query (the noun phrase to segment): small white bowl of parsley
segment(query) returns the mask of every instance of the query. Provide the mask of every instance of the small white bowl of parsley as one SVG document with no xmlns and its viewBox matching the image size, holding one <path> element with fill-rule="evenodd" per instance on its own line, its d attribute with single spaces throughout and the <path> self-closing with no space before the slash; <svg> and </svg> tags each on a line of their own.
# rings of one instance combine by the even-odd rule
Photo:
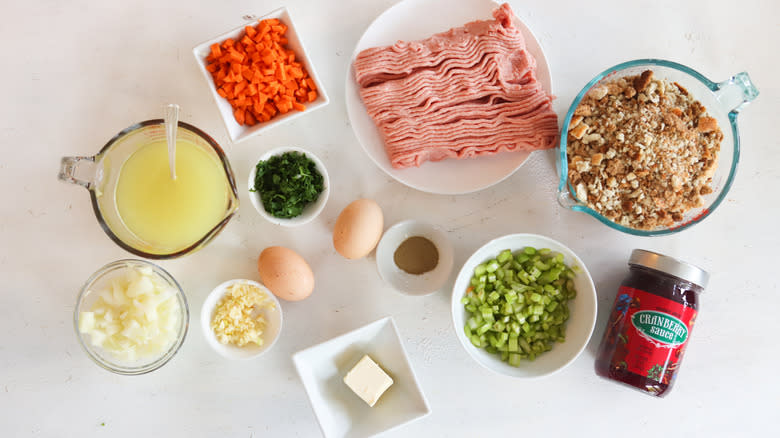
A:
<svg viewBox="0 0 780 438">
<path fill-rule="evenodd" d="M 329 179 L 325 166 L 317 156 L 307 150 L 296 147 L 279 147 L 271 150 L 262 155 L 250 173 L 248 183 L 250 200 L 259 214 L 274 224 L 291 227 L 305 224 L 314 219 L 323 210 L 329 195 Z"/>
</svg>

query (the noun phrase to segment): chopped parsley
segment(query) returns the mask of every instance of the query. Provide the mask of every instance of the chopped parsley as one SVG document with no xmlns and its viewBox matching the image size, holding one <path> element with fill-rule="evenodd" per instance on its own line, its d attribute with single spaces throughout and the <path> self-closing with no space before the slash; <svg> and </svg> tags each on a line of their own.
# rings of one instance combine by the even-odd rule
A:
<svg viewBox="0 0 780 438">
<path fill-rule="evenodd" d="M 253 191 L 259 192 L 265 210 L 271 215 L 278 218 L 293 218 L 299 216 L 307 205 L 316 201 L 324 188 L 323 177 L 316 168 L 316 164 L 304 154 L 296 151 L 290 151 L 270 158 L 257 164 Z"/>
</svg>

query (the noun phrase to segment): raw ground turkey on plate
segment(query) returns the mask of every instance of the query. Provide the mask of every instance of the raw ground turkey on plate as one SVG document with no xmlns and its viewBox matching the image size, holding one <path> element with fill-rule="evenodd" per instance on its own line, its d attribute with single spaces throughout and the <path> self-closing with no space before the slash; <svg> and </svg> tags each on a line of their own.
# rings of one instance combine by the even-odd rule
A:
<svg viewBox="0 0 780 438">
<path fill-rule="evenodd" d="M 369 114 L 382 134 L 387 154 L 394 168 L 419 166 L 426 161 L 438 161 L 448 158 L 464 158 L 495 154 L 502 151 L 529 151 L 554 147 L 558 137 L 557 117 L 551 106 L 552 97 L 545 92 L 536 77 L 536 61 L 528 51 L 520 30 L 515 24 L 516 18 L 508 5 L 504 4 L 493 12 L 495 19 L 475 21 L 417 42 L 398 42 L 391 46 L 366 49 L 358 54 L 353 66 L 360 93 Z"/>
</svg>

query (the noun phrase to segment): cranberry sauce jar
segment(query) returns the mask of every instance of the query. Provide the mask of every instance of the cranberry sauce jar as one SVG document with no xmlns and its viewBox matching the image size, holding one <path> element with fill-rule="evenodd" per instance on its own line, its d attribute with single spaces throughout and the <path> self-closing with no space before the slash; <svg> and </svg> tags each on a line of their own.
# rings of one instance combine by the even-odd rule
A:
<svg viewBox="0 0 780 438">
<path fill-rule="evenodd" d="M 663 397 L 672 387 L 697 315 L 698 307 L 698 295 L 706 286 L 709 276 L 704 270 L 673 258 L 645 250 L 635 249 L 628 260 L 630 272 L 620 286 L 595 363 L 595 371 L 599 376 L 623 383 L 653 396 Z"/>
</svg>

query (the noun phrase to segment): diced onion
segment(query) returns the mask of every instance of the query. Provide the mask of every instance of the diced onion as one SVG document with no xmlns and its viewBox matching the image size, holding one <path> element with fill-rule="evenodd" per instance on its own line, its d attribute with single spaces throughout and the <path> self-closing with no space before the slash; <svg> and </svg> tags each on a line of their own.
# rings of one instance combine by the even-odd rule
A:
<svg viewBox="0 0 780 438">
<path fill-rule="evenodd" d="M 80 333 L 90 334 L 90 342 L 93 346 L 101 348 L 121 360 L 132 361 L 158 356 L 173 344 L 177 337 L 177 330 L 180 320 L 180 306 L 176 296 L 176 291 L 155 275 L 151 268 L 128 266 L 123 275 L 113 279 L 107 287 L 97 292 L 97 300 L 89 311 L 80 312 L 78 324 Z"/>
</svg>

